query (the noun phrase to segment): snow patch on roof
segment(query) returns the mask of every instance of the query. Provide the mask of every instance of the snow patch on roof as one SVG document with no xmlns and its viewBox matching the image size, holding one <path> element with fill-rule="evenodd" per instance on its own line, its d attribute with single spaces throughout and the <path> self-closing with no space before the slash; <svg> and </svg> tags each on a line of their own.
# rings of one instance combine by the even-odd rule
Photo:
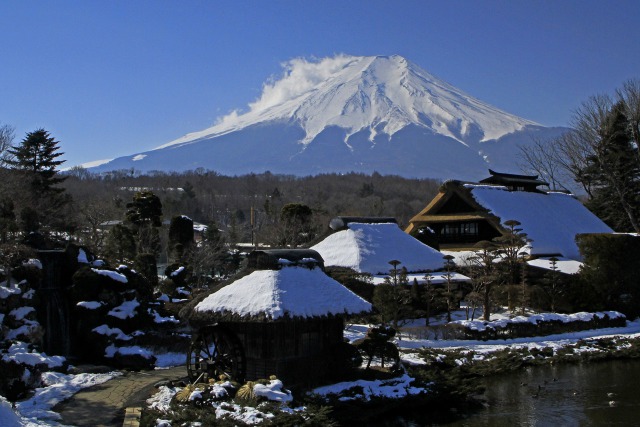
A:
<svg viewBox="0 0 640 427">
<path fill-rule="evenodd" d="M 574 274 L 578 273 L 583 263 L 578 261 L 565 258 L 558 257 L 556 263 L 556 271 L 561 273 L 568 274 Z M 543 257 L 541 258 L 535 259 L 527 262 L 527 264 L 532 266 L 549 270 L 552 270 L 552 262 L 549 257 Z"/>
<path fill-rule="evenodd" d="M 441 269 L 444 265 L 443 254 L 419 241 L 401 230 L 396 223 L 379 223 L 375 224 L 355 223 L 349 223 L 347 229 L 332 234 L 322 241 L 311 248 L 319 252 L 325 262 L 325 266 L 337 266 L 350 268 L 356 271 L 374 274 L 387 274 L 391 268 L 389 261 L 396 260 L 401 262 L 400 267 L 405 267 L 409 271 L 420 271 Z"/>
<path fill-rule="evenodd" d="M 519 226 L 531 241 L 531 255 L 560 254 L 567 258 L 575 260 L 582 260 L 575 240 L 576 235 L 582 233 L 610 233 L 614 231 L 592 213 L 579 201 L 571 195 L 563 193 L 536 193 L 520 191 L 508 191 L 505 187 L 497 186 L 479 186 L 466 184 L 477 202 L 499 218 L 503 223 L 508 220 L 517 220 L 522 224 Z"/>
<path fill-rule="evenodd" d="M 296 317 L 312 317 L 330 314 L 360 313 L 371 310 L 371 305 L 328 276 L 319 268 L 310 269 L 303 267 L 284 267 L 279 270 L 259 270 L 241 278 L 207 297 L 195 307 L 195 311 L 221 313 L 228 312 L 242 316 L 252 316 L 265 313 L 270 319 L 277 319 L 285 316 Z"/>
</svg>

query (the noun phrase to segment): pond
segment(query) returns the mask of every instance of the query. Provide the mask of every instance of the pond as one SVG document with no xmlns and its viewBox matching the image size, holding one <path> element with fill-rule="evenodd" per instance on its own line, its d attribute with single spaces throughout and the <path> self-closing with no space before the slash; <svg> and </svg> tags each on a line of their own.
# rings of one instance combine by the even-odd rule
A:
<svg viewBox="0 0 640 427">
<path fill-rule="evenodd" d="M 490 426 L 494 427 L 507 426 L 621 426 L 640 425 L 640 398 L 638 394 L 638 384 L 640 380 L 640 360 L 621 360 L 586 364 L 530 367 L 509 375 L 492 377 L 485 379 L 484 409 L 464 419 L 444 424 L 433 424 L 426 420 L 405 422 L 400 424 L 412 426 L 424 425 L 461 426 Z"/>
</svg>

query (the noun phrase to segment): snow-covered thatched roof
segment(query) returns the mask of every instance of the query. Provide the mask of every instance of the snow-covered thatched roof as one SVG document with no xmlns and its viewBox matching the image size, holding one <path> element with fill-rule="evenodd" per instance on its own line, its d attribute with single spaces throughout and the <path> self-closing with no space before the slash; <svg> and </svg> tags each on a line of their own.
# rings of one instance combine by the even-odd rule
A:
<svg viewBox="0 0 640 427">
<path fill-rule="evenodd" d="M 508 191 L 507 187 L 499 186 L 465 184 L 466 188 L 470 190 L 472 196 L 478 204 L 500 219 L 501 223 L 510 220 L 516 220 L 522 224 L 518 225 L 531 241 L 531 255 L 560 254 L 569 259 L 580 260 L 581 258 L 575 239 L 577 234 L 586 233 L 611 233 L 612 229 L 591 212 L 578 200 L 570 194 L 553 192 L 543 193 L 516 191 Z"/>
<path fill-rule="evenodd" d="M 278 270 L 257 270 L 239 279 L 208 296 L 195 306 L 196 315 L 210 314 L 216 317 L 229 317 L 247 319 L 258 317 L 273 321 L 284 317 L 295 318 L 306 318 L 367 312 L 371 310 L 370 304 L 327 275 L 320 267 L 311 268 L 294 265 L 290 266 L 285 264 Z"/>
<path fill-rule="evenodd" d="M 388 261 L 397 260 L 401 262 L 400 267 L 404 267 L 409 271 L 420 271 L 440 269 L 444 266 L 443 254 L 419 241 L 401 230 L 396 223 L 365 223 L 349 222 L 346 229 L 333 233 L 311 248 L 319 252 L 325 262 L 325 266 L 334 266 L 347 267 L 359 272 L 364 272 L 374 274 L 386 274 L 392 268 Z"/>
</svg>

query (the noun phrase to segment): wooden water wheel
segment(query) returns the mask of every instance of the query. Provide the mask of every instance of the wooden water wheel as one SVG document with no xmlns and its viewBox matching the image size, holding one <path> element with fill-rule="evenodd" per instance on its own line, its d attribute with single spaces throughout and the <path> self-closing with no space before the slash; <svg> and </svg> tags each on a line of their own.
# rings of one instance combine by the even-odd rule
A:
<svg viewBox="0 0 640 427">
<path fill-rule="evenodd" d="M 246 371 L 246 361 L 242 344 L 236 335 L 230 330 L 220 325 L 216 324 L 202 327 L 193 337 L 187 357 L 187 369 L 189 377 L 193 382 L 207 382 L 211 379 L 218 381 L 223 374 L 229 380 L 243 383 Z"/>
</svg>

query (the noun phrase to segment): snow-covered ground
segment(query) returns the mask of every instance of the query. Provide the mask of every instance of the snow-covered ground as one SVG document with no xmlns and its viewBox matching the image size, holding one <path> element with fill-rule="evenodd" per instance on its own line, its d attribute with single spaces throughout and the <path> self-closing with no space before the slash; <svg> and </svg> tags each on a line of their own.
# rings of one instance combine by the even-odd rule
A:
<svg viewBox="0 0 640 427">
<path fill-rule="evenodd" d="M 72 375 L 55 372 L 44 372 L 41 377 L 43 386 L 36 389 L 34 394 L 26 400 L 17 403 L 15 409 L 4 397 L 0 396 L 0 426 L 7 427 L 60 426 L 60 416 L 51 409 L 56 405 L 69 398 L 82 389 L 103 383 L 122 374 L 118 372 L 112 372 L 104 374 L 82 374 Z"/>
<path fill-rule="evenodd" d="M 425 347 L 436 349 L 464 349 L 474 351 L 478 357 L 506 348 L 541 348 L 548 347 L 555 350 L 574 344 L 580 340 L 592 338 L 621 337 L 640 338 L 640 320 L 628 321 L 625 327 L 580 331 L 547 336 L 488 341 L 429 339 L 412 338 L 406 331 L 424 326 L 426 319 L 416 319 L 404 325 L 405 332 L 396 338 L 396 343 L 400 349 L 402 361 L 406 364 L 415 365 L 424 363 L 415 350 Z M 54 372 L 45 372 L 42 376 L 43 387 L 36 389 L 35 394 L 25 401 L 18 402 L 15 409 L 5 398 L 0 396 L 0 426 L 7 427 L 59 426 L 59 416 L 51 409 L 58 403 L 70 397 L 83 388 L 103 383 L 121 374 L 120 373 L 71 375 Z M 390 380 L 356 381 L 339 383 L 316 389 L 314 393 L 326 396 L 348 390 L 362 390 L 361 396 L 351 396 L 355 398 L 368 399 L 374 396 L 399 397 L 428 392 L 428 386 L 415 387 L 412 377 L 404 374 Z M 57 367 L 61 361 L 57 356 L 50 357 L 24 351 L 23 346 L 16 345 L 11 356 L 27 362 L 40 363 L 44 361 Z M 185 355 L 181 353 L 155 354 L 157 360 L 156 365 L 158 369 L 179 365 L 185 363 Z M 233 409 L 242 421 L 263 419 L 269 416 L 253 408 L 239 408 Z M 148 404 L 161 410 L 175 393 L 175 389 L 169 390 L 164 387 Z M 364 337 L 370 325 L 352 324 L 346 327 L 345 336 L 351 341 Z M 464 322 L 466 318 L 465 310 L 461 309 L 451 313 L 454 321 Z M 512 317 L 504 311 L 491 316 L 498 323 L 503 323 Z M 430 320 L 431 325 L 437 326 L 446 323 L 442 315 Z M 567 316 L 567 320 L 585 318 L 586 313 Z"/>
<path fill-rule="evenodd" d="M 640 337 L 640 319 L 628 321 L 626 327 L 594 329 L 546 336 L 491 340 L 486 341 L 445 339 L 425 339 L 415 338 L 415 328 L 419 328 L 425 325 L 425 319 L 415 319 L 401 327 L 401 332 L 396 338 L 395 342 L 401 351 L 401 358 L 403 362 L 410 364 L 420 364 L 424 363 L 413 350 L 419 349 L 424 347 L 438 349 L 464 349 L 487 354 L 506 348 L 540 348 L 549 347 L 555 350 L 575 343 L 580 340 L 613 337 L 624 337 L 635 338 Z M 354 324 L 346 326 L 345 335 L 351 342 L 364 337 L 367 330 L 371 325 Z M 503 324 L 509 321 L 524 322 L 521 316 L 512 317 L 504 310 L 498 313 L 492 314 L 492 324 Z M 546 313 L 546 315 L 564 319 L 564 321 L 573 321 L 593 316 L 589 313 L 577 313 L 570 315 L 560 315 L 552 313 Z M 452 321 L 459 323 L 467 323 L 465 309 L 452 311 Z M 446 324 L 445 316 L 439 316 L 430 320 L 430 326 L 436 326 Z M 542 314 L 531 314 L 526 318 L 533 320 L 545 316 Z M 479 324 L 483 324 L 483 321 L 475 321 Z M 476 318 L 481 314 L 476 313 Z M 608 313 L 611 317 L 615 314 Z M 596 313 L 600 315 L 605 313 Z"/>
<path fill-rule="evenodd" d="M 120 372 L 114 371 L 109 373 L 95 374 L 84 373 L 75 375 L 56 372 L 44 372 L 41 376 L 42 387 L 37 388 L 32 396 L 25 400 L 18 402 L 14 408 L 4 397 L 0 396 L 0 427 L 15 427 L 60 426 L 60 416 L 52 410 L 57 404 L 71 397 L 81 389 L 101 384 L 123 374 Z M 47 365 L 52 368 L 61 366 L 64 361 L 64 357 L 47 355 L 28 351 L 24 342 L 12 345 L 8 354 L 3 357 L 14 361 L 18 363 L 32 365 Z M 187 356 L 183 353 L 156 354 L 156 369 L 163 369 L 184 364 Z"/>
</svg>

